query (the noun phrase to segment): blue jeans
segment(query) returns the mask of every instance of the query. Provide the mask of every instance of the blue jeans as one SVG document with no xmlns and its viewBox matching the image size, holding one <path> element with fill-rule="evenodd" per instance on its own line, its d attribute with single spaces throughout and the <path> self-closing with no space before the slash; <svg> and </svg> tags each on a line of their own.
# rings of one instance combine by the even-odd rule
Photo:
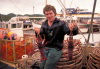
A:
<svg viewBox="0 0 100 69">
<path fill-rule="evenodd" d="M 47 60 L 42 61 L 42 63 L 40 65 L 40 69 L 55 69 L 56 67 L 56 65 L 60 58 L 62 54 L 62 51 L 60 50 L 58 50 L 54 48 L 46 48 L 48 49 L 44 49 L 45 57 L 46 55 Z"/>
</svg>

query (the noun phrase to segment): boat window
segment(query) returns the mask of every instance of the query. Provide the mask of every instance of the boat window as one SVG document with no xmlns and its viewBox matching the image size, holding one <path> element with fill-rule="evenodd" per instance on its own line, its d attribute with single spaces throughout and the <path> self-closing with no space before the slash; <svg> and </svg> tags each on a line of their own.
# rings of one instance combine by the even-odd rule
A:
<svg viewBox="0 0 100 69">
<path fill-rule="evenodd" d="M 21 28 L 22 26 L 21 22 L 20 24 L 19 22 L 17 25 L 17 28 Z"/>
<path fill-rule="evenodd" d="M 33 25 L 29 25 L 29 28 L 33 27 L 31 26 Z"/>
<path fill-rule="evenodd" d="M 68 23 L 70 23 L 70 20 L 67 20 Z"/>
<path fill-rule="evenodd" d="M 0 24 L 0 28 L 3 28 L 3 24 L 1 22 Z"/>
<path fill-rule="evenodd" d="M 24 25 L 23 28 L 27 28 L 27 25 Z"/>
<path fill-rule="evenodd" d="M 2 24 L 0 22 L 0 28 L 2 28 Z"/>
<path fill-rule="evenodd" d="M 0 24 L 0 28 L 5 28 L 5 24 L 1 23 Z"/>
<path fill-rule="evenodd" d="M 16 28 L 16 24 L 12 24 L 11 27 L 12 28 Z"/>
<path fill-rule="evenodd" d="M 8 28 L 8 24 L 6 24 L 6 28 Z"/>
<path fill-rule="evenodd" d="M 5 28 L 5 24 L 4 25 L 3 23 L 2 28 Z"/>
</svg>

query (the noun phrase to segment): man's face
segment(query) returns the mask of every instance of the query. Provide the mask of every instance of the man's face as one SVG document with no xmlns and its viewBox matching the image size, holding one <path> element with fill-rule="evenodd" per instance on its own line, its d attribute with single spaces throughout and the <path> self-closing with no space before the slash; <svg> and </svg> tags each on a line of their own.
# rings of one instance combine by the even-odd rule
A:
<svg viewBox="0 0 100 69">
<path fill-rule="evenodd" d="M 51 10 L 49 11 L 45 11 L 45 15 L 49 22 L 50 20 L 50 22 L 53 21 L 54 21 L 55 17 L 55 15 L 53 11 Z"/>
</svg>

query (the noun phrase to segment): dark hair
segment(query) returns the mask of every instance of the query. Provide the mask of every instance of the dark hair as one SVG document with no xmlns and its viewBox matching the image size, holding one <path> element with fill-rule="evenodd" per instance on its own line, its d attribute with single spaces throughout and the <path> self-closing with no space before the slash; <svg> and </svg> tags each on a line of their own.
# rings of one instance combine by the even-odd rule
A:
<svg viewBox="0 0 100 69">
<path fill-rule="evenodd" d="M 44 15 L 45 13 L 45 11 L 51 11 L 52 10 L 56 16 L 56 11 L 55 7 L 50 5 L 46 5 L 43 10 Z"/>
</svg>

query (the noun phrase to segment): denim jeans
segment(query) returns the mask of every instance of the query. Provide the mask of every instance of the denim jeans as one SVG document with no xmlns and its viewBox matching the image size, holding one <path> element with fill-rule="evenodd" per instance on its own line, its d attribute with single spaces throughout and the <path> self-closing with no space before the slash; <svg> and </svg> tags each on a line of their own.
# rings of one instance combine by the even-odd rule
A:
<svg viewBox="0 0 100 69">
<path fill-rule="evenodd" d="M 62 51 L 60 50 L 58 50 L 54 48 L 46 48 L 45 50 L 44 48 L 44 52 L 47 59 L 43 61 L 42 62 L 40 65 L 40 69 L 55 69 L 56 67 L 57 62 L 58 62 L 62 54 Z"/>
</svg>

